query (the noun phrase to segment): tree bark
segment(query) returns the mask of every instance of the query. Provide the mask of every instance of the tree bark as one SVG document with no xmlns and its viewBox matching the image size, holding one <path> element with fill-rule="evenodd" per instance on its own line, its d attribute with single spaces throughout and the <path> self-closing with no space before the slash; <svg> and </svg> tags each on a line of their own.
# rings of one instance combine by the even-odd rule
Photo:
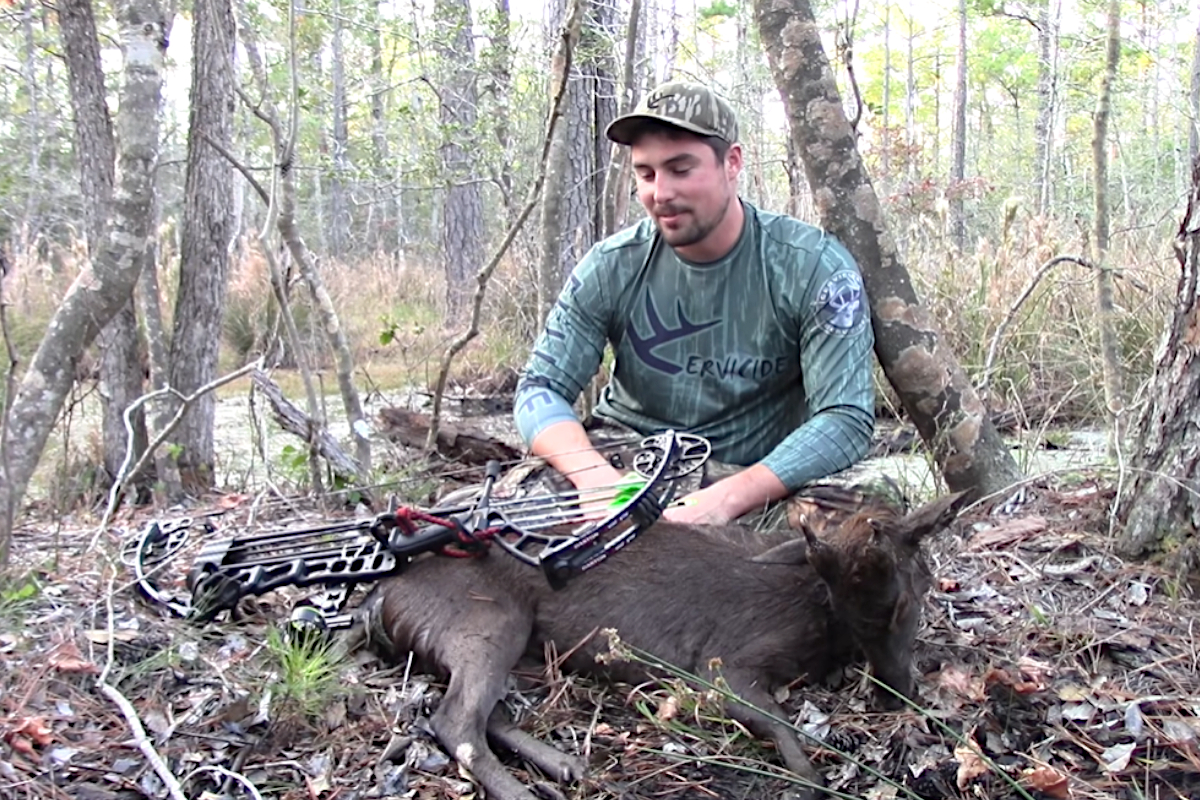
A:
<svg viewBox="0 0 1200 800">
<path fill-rule="evenodd" d="M 264 96 L 255 112 L 270 128 L 278 162 L 274 175 L 273 193 L 269 198 L 259 186 L 263 200 L 269 202 L 268 219 L 261 237 L 272 277 L 272 285 L 293 346 L 299 348 L 299 337 L 287 304 L 286 287 L 276 260 L 271 252 L 267 225 L 275 227 L 305 282 L 313 301 L 320 327 L 335 358 L 337 383 L 355 447 L 359 478 L 363 486 L 368 485 L 371 472 L 371 448 L 368 436 L 369 426 L 364 417 L 361 401 L 353 381 L 353 359 L 349 344 L 335 308 L 310 252 L 303 240 L 296 222 L 295 150 L 299 125 L 298 74 L 295 61 L 296 13 L 294 6 L 289 16 L 289 38 L 292 52 L 288 128 L 284 129 L 274 102 L 267 95 L 269 85 L 266 72 L 253 31 L 243 29 L 242 38 L 248 61 Z M 321 422 L 320 409 L 312 379 L 302 353 L 297 352 L 305 387 L 309 418 Z M 313 489 L 319 491 L 321 485 L 314 431 L 310 443 Z"/>
<path fill-rule="evenodd" d="M 349 171 L 349 138 L 347 117 L 348 107 L 345 73 L 345 60 L 343 34 L 344 24 L 341 0 L 333 0 L 331 26 L 332 119 L 331 146 L 333 172 L 330 184 L 330 229 L 329 234 L 330 254 L 337 259 L 345 257 L 350 241 L 350 212 L 346 198 L 346 182 Z"/>
<path fill-rule="evenodd" d="M 1038 46 L 1037 114 L 1035 122 L 1035 183 L 1037 195 L 1036 204 L 1037 214 L 1046 214 L 1051 202 L 1050 167 L 1052 155 L 1052 127 L 1054 112 L 1056 74 L 1053 51 L 1056 41 L 1057 14 L 1052 19 L 1050 3 L 1057 0 L 1041 0 L 1038 16 L 1037 32 Z"/>
<path fill-rule="evenodd" d="M 1189 131 L 1189 163 L 1194 163 L 1200 152 L 1200 24 L 1198 26 L 1193 45 L 1193 58 L 1191 66 L 1190 83 L 1190 101 L 1191 123 Z"/>
<path fill-rule="evenodd" d="M 494 10 L 486 22 L 490 41 L 486 58 L 487 78 L 494 117 L 492 124 L 493 133 L 500 152 L 499 164 L 496 171 L 496 182 L 500 191 L 505 210 L 504 219 L 507 227 L 517 212 L 513 181 L 511 113 L 513 50 L 511 39 L 511 16 L 509 0 L 495 0 Z"/>
<path fill-rule="evenodd" d="M 441 157 L 446 184 L 442 205 L 443 211 L 442 243 L 446 269 L 446 319 L 448 324 L 459 319 L 468 308 L 471 295 L 470 279 L 482 267 L 484 260 L 484 233 L 481 189 L 474 168 L 477 161 L 474 145 L 476 139 L 477 105 L 476 67 L 469 0 L 437 0 L 434 7 L 437 24 L 437 48 L 445 70 L 445 78 L 439 88 L 442 134 Z"/>
<path fill-rule="evenodd" d="M 1194 161 L 1189 201 L 1176 238 L 1176 254 L 1180 269 L 1174 312 L 1157 355 L 1155 372 L 1145 396 L 1149 399 L 1137 424 L 1136 441 L 1140 444 L 1131 459 L 1117 504 L 1116 520 L 1123 526 L 1117 543 L 1119 552 L 1130 557 L 1159 556 L 1175 569 L 1195 575 L 1200 569 L 1200 493 L 1196 478 L 1200 471 L 1200 280 L 1200 161 Z"/>
<path fill-rule="evenodd" d="M 91 3 L 86 0 L 65 0 L 60 9 L 60 33 L 64 45 L 75 125 L 75 144 L 84 208 L 84 221 L 89 253 L 94 258 L 104 233 L 105 215 L 112 197 L 115 167 L 115 147 L 111 122 L 108 112 L 98 37 Z M 123 412 L 141 393 L 142 383 L 136 315 L 132 299 L 101 330 L 99 341 L 99 374 L 102 405 L 102 435 L 104 467 L 110 477 L 115 476 L 124 458 L 127 441 Z M 136 456 L 147 443 L 143 414 L 134 417 Z"/>
<path fill-rule="evenodd" d="M 622 193 L 627 193 L 629 176 L 631 169 L 629 148 L 609 144 L 607 174 L 604 181 L 604 195 L 600 236 L 604 238 L 616 232 L 624 223 L 624 215 L 618 215 L 618 199 Z M 641 35 L 642 0 L 631 0 L 625 42 L 624 64 L 618 113 L 626 114 L 636 106 L 638 93 L 636 65 L 638 48 Z"/>
<path fill-rule="evenodd" d="M 951 491 L 968 490 L 984 495 L 1002 491 L 1020 478 L 1018 467 L 991 422 L 986 409 L 918 299 L 883 218 L 883 212 L 856 147 L 854 133 L 847 121 L 809 0 L 756 0 L 756 15 L 762 40 L 788 115 L 793 141 L 799 152 L 824 226 L 844 243 L 860 265 L 871 305 L 877 357 L 905 408 L 936 460 Z"/>
<path fill-rule="evenodd" d="M 235 28 L 231 0 L 206 0 L 196 6 L 192 27 L 193 61 L 179 284 L 170 349 L 169 385 L 184 396 L 213 380 L 216 374 L 234 223 L 229 200 L 233 192 L 232 168 L 218 149 L 230 150 L 233 130 Z M 179 473 L 184 490 L 195 493 L 212 487 L 215 474 L 214 433 L 215 394 L 208 393 L 196 400 L 172 438 Z M 167 417 L 174 413 L 174 405 L 168 404 Z"/>
<path fill-rule="evenodd" d="M 585 124 L 578 116 L 579 105 L 574 102 L 577 92 L 572 84 L 577 83 L 575 67 L 565 73 L 562 68 L 567 51 L 573 52 L 580 40 L 582 24 L 579 17 L 566 18 L 566 5 L 554 11 L 562 20 L 566 20 L 566 50 L 561 49 L 555 52 L 549 89 L 551 98 L 563 94 L 563 121 L 551 130 L 541 210 L 541 232 L 542 248 L 538 265 L 536 295 L 537 329 L 543 329 L 562 283 L 564 265 L 571 256 L 568 242 L 572 169 L 570 162 L 571 152 L 570 131 Z M 579 0 L 583 15 L 588 14 L 589 0 Z"/>
<path fill-rule="evenodd" d="M 957 60 L 952 133 L 952 163 L 949 186 L 951 195 L 949 205 L 951 242 L 960 254 L 965 251 L 967 238 L 963 186 L 965 179 L 967 128 L 968 51 L 967 38 L 967 0 L 958 0 L 958 56 Z"/>
<path fill-rule="evenodd" d="M 1109 452 L 1116 456 L 1124 442 L 1125 416 L 1118 340 L 1115 328 L 1112 268 L 1108 265 L 1110 229 L 1110 214 L 1108 196 L 1108 125 L 1111 114 L 1113 86 L 1116 80 L 1120 51 L 1120 0 L 1109 0 L 1107 27 L 1105 68 L 1102 74 L 1094 117 L 1092 148 L 1094 171 L 1094 239 L 1096 248 L 1098 325 L 1103 369 L 1106 410 L 1109 426 Z"/>
<path fill-rule="evenodd" d="M 9 415 L 6 453 L 8 470 L 0 485 L 0 525 L 14 518 L 55 421 L 74 382 L 75 369 L 85 349 L 94 341 L 100 330 L 131 298 L 153 230 L 153 177 L 158 157 L 160 106 L 166 27 L 162 11 L 156 0 L 122 0 L 117 7 L 124 61 L 116 134 L 118 146 L 114 196 L 108 208 L 106 232 L 90 263 L 78 275 L 55 313 L 19 387 Z M 0 540 L 12 532 L 0 531 Z"/>
<path fill-rule="evenodd" d="M 387 136 L 387 122 L 385 118 L 385 100 L 389 91 L 387 78 L 384 73 L 384 65 L 382 43 L 379 27 L 382 23 L 380 10 L 381 0 L 370 0 L 370 25 L 366 34 L 370 53 L 370 71 L 369 76 L 372 155 L 372 166 L 375 182 L 374 192 L 375 200 L 372 213 L 373 219 L 368 231 L 369 240 L 373 251 L 394 256 L 399 253 L 398 230 L 399 221 L 394 211 L 394 201 L 391 196 L 389 168 L 390 152 Z"/>
</svg>

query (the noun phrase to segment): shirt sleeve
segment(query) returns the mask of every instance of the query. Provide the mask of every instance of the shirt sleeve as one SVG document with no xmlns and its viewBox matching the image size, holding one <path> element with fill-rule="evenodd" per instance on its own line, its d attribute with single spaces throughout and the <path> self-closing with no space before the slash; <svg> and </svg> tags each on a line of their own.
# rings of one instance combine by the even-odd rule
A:
<svg viewBox="0 0 1200 800">
<path fill-rule="evenodd" d="M 823 244 L 804 307 L 800 311 L 800 360 L 805 392 L 811 417 L 784 439 L 762 461 L 791 491 L 852 466 L 868 453 L 874 428 L 873 339 L 869 306 L 859 271 L 850 253 L 830 236 Z"/>
<path fill-rule="evenodd" d="M 599 367 L 608 338 L 610 315 L 609 294 L 603 284 L 605 259 L 596 245 L 573 270 L 553 307 L 522 373 L 514 400 L 514 419 L 524 441 L 529 445 L 544 428 L 562 421 L 577 418 L 571 405 Z"/>
</svg>

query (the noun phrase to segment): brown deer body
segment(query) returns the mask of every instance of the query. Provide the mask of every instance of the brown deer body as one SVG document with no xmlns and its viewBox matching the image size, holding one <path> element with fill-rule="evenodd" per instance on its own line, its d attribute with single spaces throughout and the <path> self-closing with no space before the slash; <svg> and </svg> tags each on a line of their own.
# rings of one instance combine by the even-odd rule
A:
<svg viewBox="0 0 1200 800">
<path fill-rule="evenodd" d="M 449 676 L 447 692 L 430 722 L 435 735 L 450 754 L 473 773 L 493 800 L 531 800 L 535 796 L 506 769 L 487 746 L 487 738 L 524 756 L 557 782 L 578 779 L 585 764 L 518 730 L 495 709 L 504 694 L 506 675 L 526 653 L 540 656 L 547 641 L 568 655 L 566 669 L 631 682 L 646 680 L 646 670 L 639 663 L 594 658 L 609 648 L 601 630 L 615 628 L 622 641 L 688 672 L 711 679 L 719 676 L 743 703 L 728 703 L 728 712 L 758 736 L 771 738 L 789 769 L 819 786 L 821 778 L 803 751 L 796 733 L 770 716 L 786 717 L 771 691 L 800 677 L 816 680 L 849 661 L 857 647 L 865 653 L 875 676 L 908 697 L 913 694 L 912 651 L 929 572 L 919 547 L 920 538 L 948 524 L 959 498 L 948 496 L 903 518 L 884 512 L 856 515 L 819 540 L 806 530 L 804 539 L 787 540 L 734 527 L 715 528 L 659 522 L 609 563 L 574 579 L 563 591 L 552 591 L 542 575 L 496 549 L 478 560 L 425 557 L 378 587 L 364 606 L 374 625 L 385 632 L 396 658 L 411 650 L 425 667 Z"/>
</svg>

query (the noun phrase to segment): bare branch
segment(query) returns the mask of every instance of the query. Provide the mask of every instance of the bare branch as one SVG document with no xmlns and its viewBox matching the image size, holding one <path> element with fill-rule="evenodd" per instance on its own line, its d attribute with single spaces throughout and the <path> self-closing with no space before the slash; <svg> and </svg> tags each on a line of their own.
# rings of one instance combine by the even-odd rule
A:
<svg viewBox="0 0 1200 800">
<path fill-rule="evenodd" d="M 573 33 L 582 15 L 581 0 L 573 0 L 567 22 L 561 34 L 562 70 L 555 78 L 556 85 L 543 143 L 538 172 L 522 210 L 510 226 L 504 238 L 488 263 L 476 276 L 477 285 L 473 298 L 471 320 L 468 330 L 450 345 L 441 365 L 433 395 L 433 404 L 426 450 L 435 453 L 442 401 L 450 370 L 455 357 L 479 332 L 482 304 L 490 278 L 527 219 L 536 207 L 545 180 L 547 167 L 557 124 L 562 115 L 562 103 L 566 94 L 573 60 Z"/>
<path fill-rule="evenodd" d="M 95 548 L 99 536 L 107 527 L 119 501 L 131 479 L 139 473 L 154 456 L 155 451 L 162 445 L 178 425 L 196 399 L 262 366 L 262 358 L 246 365 L 231 373 L 217 378 L 185 396 L 170 386 L 142 395 L 125 409 L 124 418 L 129 443 L 121 469 L 116 477 L 110 490 L 108 504 L 96 535 L 92 541 L 91 548 Z M 133 467 L 129 467 L 134 449 L 132 445 L 134 434 L 132 416 L 139 408 L 152 400 L 172 394 L 180 400 L 180 405 L 172 419 L 159 431 Z"/>
</svg>

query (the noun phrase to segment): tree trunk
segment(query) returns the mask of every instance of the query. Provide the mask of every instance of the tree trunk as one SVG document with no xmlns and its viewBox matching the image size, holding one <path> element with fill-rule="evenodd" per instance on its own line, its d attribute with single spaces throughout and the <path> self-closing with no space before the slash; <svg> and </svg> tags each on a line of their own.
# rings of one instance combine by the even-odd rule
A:
<svg viewBox="0 0 1200 800">
<path fill-rule="evenodd" d="M 1054 90 L 1056 79 L 1052 48 L 1055 41 L 1050 5 L 1054 0 L 1043 0 L 1039 9 L 1037 30 L 1038 48 L 1037 113 L 1034 132 L 1035 137 L 1036 209 L 1038 214 L 1046 214 L 1051 203 L 1050 168 L 1052 148 L 1052 127 L 1054 111 Z"/>
<path fill-rule="evenodd" d="M 986 409 L 952 354 L 946 349 L 926 309 L 920 304 L 884 221 L 883 212 L 856 148 L 854 133 L 847 121 L 809 0 L 756 0 L 756 15 L 763 43 L 789 118 L 792 139 L 800 153 L 823 225 L 846 245 L 860 265 L 871 305 L 877 357 L 904 407 L 933 454 L 951 491 L 970 490 L 982 496 L 1003 490 L 1019 479 L 1018 467 L 991 422 Z"/>
<path fill-rule="evenodd" d="M 914 46 L 916 35 L 911 4 L 905 16 L 907 30 L 906 43 L 906 74 L 904 111 L 905 109 L 905 122 L 906 144 L 911 147 L 916 144 L 916 127 L 915 112 L 917 97 L 917 91 L 915 73 L 915 59 Z M 909 157 L 908 162 L 907 177 L 911 180 L 917 175 L 917 157 Z"/>
<path fill-rule="evenodd" d="M 951 194 L 949 206 L 951 240 L 959 254 L 965 252 L 967 238 L 963 188 L 965 180 L 967 128 L 968 51 L 967 46 L 967 9 L 966 0 L 958 0 L 958 48 L 952 132 L 952 162 L 949 187 Z"/>
<path fill-rule="evenodd" d="M 104 233 L 105 215 L 112 197 L 115 165 L 115 148 L 108 110 L 96 28 L 91 3 L 86 0 L 65 0 L 60 9 L 60 30 L 66 56 L 75 123 L 75 146 L 84 206 L 84 220 L 89 254 L 94 258 Z M 104 468 L 109 477 L 115 477 L 124 458 L 127 441 L 123 412 L 141 393 L 143 385 L 139 353 L 136 315 L 132 299 L 108 322 L 99 335 L 99 368 Z M 143 414 L 139 413 L 133 417 L 135 458 L 147 444 Z"/>
<path fill-rule="evenodd" d="M 557 219 L 542 234 L 547 249 L 542 258 L 549 258 L 544 276 L 547 282 L 540 290 L 545 292 L 541 306 L 545 311 L 553 302 L 566 276 L 597 240 L 603 227 L 603 182 L 609 158 L 609 144 L 603 133 L 604 126 L 615 116 L 616 84 L 607 58 L 603 55 L 612 36 L 612 7 L 607 4 L 589 0 L 584 5 L 584 15 L 575 62 L 567 88 L 564 123 L 561 127 L 562 140 L 556 138 L 554 155 L 553 172 L 560 182 L 558 186 L 562 196 L 544 207 L 544 221 L 552 208 Z M 560 28 L 566 13 L 565 1 L 560 0 L 553 11 L 555 26 Z M 546 199 L 550 199 L 555 190 L 547 186 Z"/>
<path fill-rule="evenodd" d="M 606 237 L 617 231 L 624 223 L 623 216 L 618 216 L 618 199 L 621 193 L 628 192 L 628 177 L 631 170 L 629 148 L 613 145 L 609 147 L 608 167 L 604 185 L 604 199 L 602 209 L 601 237 Z M 638 93 L 636 66 L 638 45 L 640 38 L 642 7 L 642 0 L 631 0 L 626 34 L 624 63 L 619 110 L 620 114 L 628 113 L 635 107 Z"/>
<path fill-rule="evenodd" d="M 333 0 L 331 46 L 332 100 L 332 162 L 333 172 L 330 184 L 330 254 L 335 258 L 345 258 L 350 240 L 350 213 L 346 197 L 346 182 L 349 171 L 349 140 L 347 118 L 347 101 L 343 31 L 344 26 L 341 0 Z"/>
<path fill-rule="evenodd" d="M 1190 102 L 1191 122 L 1189 134 L 1189 163 L 1194 163 L 1200 152 L 1200 24 L 1198 26 L 1193 47 L 1193 58 L 1191 66 L 1190 85 Z"/>
<path fill-rule="evenodd" d="M 232 167 L 217 149 L 231 150 L 234 102 L 234 72 L 235 25 L 230 0 L 206 0 L 196 6 L 192 29 L 193 61 L 179 283 L 170 354 L 169 384 L 177 391 L 187 396 L 215 378 L 234 223 L 229 200 L 233 192 Z M 191 492 L 203 491 L 213 486 L 215 393 L 206 393 L 192 404 L 172 439 L 184 490 Z"/>
<path fill-rule="evenodd" d="M 1200 569 L 1200 495 L 1197 491 L 1196 477 L 1200 472 L 1200 276 L 1200 161 L 1194 161 L 1189 202 L 1176 239 L 1176 254 L 1181 270 L 1174 311 L 1158 354 L 1155 372 L 1146 395 L 1148 401 L 1137 424 L 1136 441 L 1140 444 L 1133 455 L 1117 505 L 1117 519 L 1123 527 L 1118 540 L 1118 551 L 1130 557 L 1159 556 L 1178 571 L 1196 574 Z"/>
<path fill-rule="evenodd" d="M 76 159 L 80 165 L 80 181 L 83 199 L 84 226 L 90 253 L 95 254 L 100 242 L 113 191 L 115 167 L 115 148 L 112 125 L 108 111 L 98 38 L 91 0 L 62 0 L 58 6 L 60 32 L 67 64 L 71 103 L 74 119 Z"/>
<path fill-rule="evenodd" d="M 511 114 L 510 102 L 512 89 L 513 50 L 511 40 L 511 14 L 508 0 L 495 0 L 495 6 L 487 25 L 490 41 L 486 61 L 487 71 L 494 116 L 492 128 L 500 154 L 499 165 L 496 172 L 496 179 L 505 209 L 504 220 L 507 227 L 517 212 L 513 180 Z"/>
<path fill-rule="evenodd" d="M 1106 408 L 1110 431 L 1109 452 L 1115 456 L 1123 445 L 1125 421 L 1118 339 L 1114 327 L 1113 275 L 1108 263 L 1110 228 L 1110 212 L 1108 198 L 1108 181 L 1107 134 L 1111 110 L 1113 87 L 1116 79 L 1120 52 L 1120 0 L 1109 0 L 1105 68 L 1102 75 L 1094 118 L 1092 149 L 1094 169 L 1094 238 L 1096 249 L 1098 322 L 1104 378 Z"/>
<path fill-rule="evenodd" d="M 542 250 L 538 266 L 536 294 L 537 328 L 542 330 L 562 284 L 564 264 L 570 257 L 569 236 L 572 187 L 571 150 L 571 131 L 587 124 L 579 116 L 577 68 L 573 63 L 569 74 L 564 75 L 560 59 L 564 57 L 562 52 L 556 52 L 549 89 L 552 98 L 561 90 L 560 80 L 567 80 L 563 102 L 563 120 L 551 133 L 544 190 L 542 194 L 541 223 Z M 552 14 L 552 19 L 557 19 L 560 25 L 566 14 L 565 3 L 558 2 Z M 581 30 L 568 30 L 568 47 L 573 49 L 581 37 Z M 590 12 L 590 0 L 581 0 L 584 17 Z"/>
<path fill-rule="evenodd" d="M 353 359 L 345 333 L 331 299 L 295 221 L 296 200 L 295 155 L 299 124 L 299 81 L 296 54 L 297 11 L 293 5 L 289 12 L 290 89 L 287 128 L 282 125 L 276 105 L 269 94 L 267 74 L 253 29 L 241 30 L 242 43 L 263 99 L 256 113 L 270 128 L 278 165 L 273 174 L 273 193 L 269 196 L 258 186 L 262 199 L 269 204 L 267 220 L 260 238 L 271 275 L 271 283 L 291 344 L 295 347 L 306 394 L 308 418 L 322 425 L 321 405 L 299 341 L 299 337 L 288 303 L 286 285 L 273 250 L 269 228 L 275 227 L 304 280 L 313 301 L 318 323 L 335 358 L 337 383 L 352 436 L 355 442 L 358 476 L 363 486 L 368 485 L 371 472 L 371 448 L 361 402 L 353 380 Z M 321 474 L 318 465 L 315 429 L 310 438 L 310 467 L 313 491 L 322 492 Z"/>
<path fill-rule="evenodd" d="M 891 0 L 885 0 L 883 28 L 883 62 L 882 113 L 881 145 L 882 157 L 882 168 L 885 190 L 887 190 L 887 181 L 891 181 L 890 149 L 891 145 L 890 116 L 891 90 L 891 38 L 890 34 L 891 12 Z"/>
<path fill-rule="evenodd" d="M 77 365 L 85 349 L 94 341 L 100 329 L 129 301 L 143 264 L 147 243 L 153 234 L 153 178 L 159 150 L 159 120 L 166 28 L 161 9 L 155 0 L 123 0 L 117 7 L 124 61 L 117 125 L 117 163 L 114 196 L 108 208 L 106 232 L 90 263 L 78 275 L 55 313 L 19 387 L 10 412 L 6 443 L 7 474 L 0 481 L 0 526 L 14 518 L 55 421 L 72 386 Z M 12 531 L 0 531 L 0 539 L 7 539 Z"/>
<path fill-rule="evenodd" d="M 449 325 L 459 319 L 469 306 L 472 289 L 471 279 L 484 264 L 484 235 L 482 197 L 475 169 L 478 159 L 475 151 L 477 112 L 476 70 L 469 0 L 437 0 L 435 4 L 438 50 L 446 75 L 439 90 L 442 134 L 441 158 L 446 185 L 442 206 L 443 211 L 442 243 L 446 269 L 446 320 Z"/>
<path fill-rule="evenodd" d="M 379 27 L 382 23 L 380 10 L 381 0 L 371 0 L 370 26 L 366 33 L 371 58 L 369 75 L 372 154 L 372 167 L 375 183 L 374 189 L 373 220 L 368 229 L 369 242 L 373 251 L 394 256 L 398 253 L 398 220 L 394 212 L 389 170 L 390 153 L 387 136 L 387 123 L 385 117 L 385 99 L 388 93 L 388 82 L 384 72 L 382 42 Z"/>
</svg>

